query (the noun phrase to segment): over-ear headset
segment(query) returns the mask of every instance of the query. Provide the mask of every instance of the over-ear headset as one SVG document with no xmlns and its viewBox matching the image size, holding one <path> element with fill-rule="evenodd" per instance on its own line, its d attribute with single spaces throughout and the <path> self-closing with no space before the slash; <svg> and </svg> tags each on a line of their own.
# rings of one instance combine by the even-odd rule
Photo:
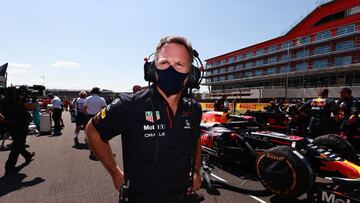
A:
<svg viewBox="0 0 360 203">
<path fill-rule="evenodd" d="M 201 72 L 203 68 L 203 66 L 201 60 L 197 51 L 193 49 L 192 52 L 193 61 L 195 61 L 197 65 L 198 66 L 196 66 L 192 64 L 191 67 L 189 74 L 188 80 L 186 84 L 186 87 L 199 89 L 200 88 L 201 78 Z M 143 59 L 145 60 L 144 69 L 144 79 L 147 81 L 152 82 L 156 82 L 157 80 L 157 73 L 155 64 L 155 60 L 149 61 L 149 58 L 154 55 L 154 53 L 149 56 L 150 57 Z"/>
</svg>

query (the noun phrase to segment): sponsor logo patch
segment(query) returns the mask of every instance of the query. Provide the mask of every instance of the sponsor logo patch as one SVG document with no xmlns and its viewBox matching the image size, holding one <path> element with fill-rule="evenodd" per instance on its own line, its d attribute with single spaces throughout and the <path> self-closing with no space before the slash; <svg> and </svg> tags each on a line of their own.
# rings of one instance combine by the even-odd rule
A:
<svg viewBox="0 0 360 203">
<path fill-rule="evenodd" d="M 106 108 L 103 108 L 101 111 L 101 117 L 103 120 L 106 116 Z"/>
<path fill-rule="evenodd" d="M 145 119 L 150 122 L 154 122 L 153 117 L 153 112 L 151 111 L 145 111 Z M 156 120 L 160 120 L 160 112 L 158 111 L 155 112 L 156 116 Z"/>
<path fill-rule="evenodd" d="M 189 120 L 185 120 L 185 124 L 184 129 L 191 129 L 191 125 Z"/>
</svg>

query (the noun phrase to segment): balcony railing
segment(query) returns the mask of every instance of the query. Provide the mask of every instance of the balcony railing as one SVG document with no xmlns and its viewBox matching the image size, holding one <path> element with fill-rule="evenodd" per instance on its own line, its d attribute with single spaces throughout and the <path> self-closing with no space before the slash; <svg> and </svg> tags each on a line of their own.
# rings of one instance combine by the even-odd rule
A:
<svg viewBox="0 0 360 203">
<path fill-rule="evenodd" d="M 258 80 L 262 80 L 278 78 L 284 78 L 287 74 L 289 78 L 290 77 L 301 75 L 311 74 L 318 73 L 335 71 L 352 69 L 353 68 L 360 69 L 360 59 L 356 59 L 358 60 L 353 60 L 353 62 L 348 64 L 336 64 L 335 62 L 327 63 L 329 64 L 325 67 L 319 68 L 314 67 L 314 64 L 309 64 L 308 68 L 301 71 L 295 71 L 295 67 L 291 67 L 289 71 L 288 72 L 284 72 L 272 74 L 266 74 L 258 76 L 254 76 L 246 77 L 245 75 L 241 77 L 234 77 L 233 79 L 229 80 L 220 80 L 202 83 L 202 85 L 210 85 L 227 84 L 231 83 L 242 82 Z"/>
<path fill-rule="evenodd" d="M 251 67 L 247 68 L 236 69 L 232 71 L 225 71 L 220 73 L 220 72 L 213 74 L 207 74 L 210 72 L 206 72 L 204 78 L 208 78 L 213 76 L 217 76 L 224 75 L 231 73 L 242 72 L 250 70 L 255 70 L 261 68 L 274 66 L 279 65 L 283 65 L 283 64 L 287 65 L 287 64 L 296 62 L 301 61 L 317 58 L 320 58 L 324 56 L 335 55 L 344 53 L 353 52 L 360 50 L 360 46 L 355 46 L 357 47 L 350 47 L 346 49 L 338 50 L 334 50 L 326 53 L 314 54 L 314 53 L 308 56 L 303 57 L 299 58 L 291 57 L 291 60 L 277 61 L 279 62 L 269 64 L 267 63 L 260 66 Z"/>
<path fill-rule="evenodd" d="M 328 38 L 323 39 L 319 40 L 314 40 L 304 44 L 299 44 L 292 46 L 288 48 L 282 48 L 281 46 L 284 42 L 276 44 L 276 46 L 280 47 L 280 48 L 272 52 L 265 52 L 262 54 L 258 55 L 254 55 L 251 57 L 243 57 L 243 58 L 239 60 L 235 60 L 231 63 L 226 63 L 226 62 L 223 64 L 210 67 L 207 67 L 206 70 L 210 70 L 213 69 L 232 64 L 236 64 L 250 60 L 251 60 L 266 56 L 277 54 L 281 52 L 287 52 L 301 47 L 319 44 L 320 43 L 322 43 L 333 40 L 350 36 L 360 33 L 360 30 L 356 30 L 356 31 L 348 33 L 337 35 L 331 36 Z M 309 35 L 311 39 L 315 39 L 315 35 L 318 33 L 314 33 Z M 294 42 L 298 40 L 299 37 L 298 37 L 288 40 L 289 41 Z M 329 29 L 330 30 L 336 29 L 343 26 L 340 26 Z M 358 23 L 359 22 L 355 22 L 354 24 Z"/>
</svg>

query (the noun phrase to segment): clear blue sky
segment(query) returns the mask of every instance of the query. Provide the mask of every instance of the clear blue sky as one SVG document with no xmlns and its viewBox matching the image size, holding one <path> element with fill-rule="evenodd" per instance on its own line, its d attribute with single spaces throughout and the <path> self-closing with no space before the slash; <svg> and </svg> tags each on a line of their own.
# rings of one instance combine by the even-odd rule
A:
<svg viewBox="0 0 360 203">
<path fill-rule="evenodd" d="M 59 1 L 49 0 L 2 0 L 0 4 L 0 24 L 1 28 L 0 37 L 0 65 L 9 61 L 8 76 L 8 84 L 25 84 L 29 85 L 38 84 L 44 84 L 49 88 L 89 89 L 94 86 L 117 91 L 129 91 L 134 84 L 146 85 L 143 79 L 143 58 L 153 52 L 160 38 L 166 35 L 181 35 L 187 37 L 198 51 L 203 60 L 279 36 L 287 30 L 317 6 L 316 0 L 179 0 L 160 1 L 160 0 L 145 1 L 134 0 L 130 1 L 120 0 L 63 0 Z"/>
</svg>

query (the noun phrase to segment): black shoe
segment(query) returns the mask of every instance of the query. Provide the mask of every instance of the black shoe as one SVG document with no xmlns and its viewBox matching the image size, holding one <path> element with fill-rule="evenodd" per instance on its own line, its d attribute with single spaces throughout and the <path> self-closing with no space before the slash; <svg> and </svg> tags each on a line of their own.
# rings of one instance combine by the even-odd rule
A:
<svg viewBox="0 0 360 203">
<path fill-rule="evenodd" d="M 98 161 L 97 157 L 92 153 L 89 155 L 89 159 L 93 160 L 94 161 Z"/>
<path fill-rule="evenodd" d="M 34 159 L 31 159 L 35 156 L 35 152 L 31 152 L 30 155 L 31 153 L 30 157 L 29 157 L 25 159 L 25 163 L 28 164 Z"/>
<path fill-rule="evenodd" d="M 76 137 L 75 136 L 74 141 L 75 145 L 79 145 L 80 144 L 78 138 Z"/>
<path fill-rule="evenodd" d="M 53 136 L 59 136 L 63 134 L 60 132 L 55 132 L 54 131 Z"/>
</svg>

